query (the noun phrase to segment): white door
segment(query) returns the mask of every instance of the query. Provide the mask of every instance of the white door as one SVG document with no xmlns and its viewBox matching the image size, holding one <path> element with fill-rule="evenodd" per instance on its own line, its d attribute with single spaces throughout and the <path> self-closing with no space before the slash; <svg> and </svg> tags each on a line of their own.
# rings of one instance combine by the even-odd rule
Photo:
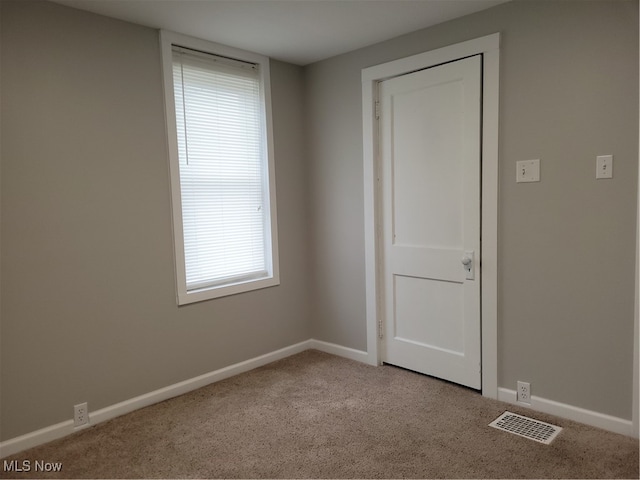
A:
<svg viewBox="0 0 640 480">
<path fill-rule="evenodd" d="M 467 58 L 383 81 L 379 84 L 382 215 L 381 220 L 384 319 L 382 361 L 477 389 L 481 388 L 480 291 L 480 220 L 481 56 Z"/>
</svg>

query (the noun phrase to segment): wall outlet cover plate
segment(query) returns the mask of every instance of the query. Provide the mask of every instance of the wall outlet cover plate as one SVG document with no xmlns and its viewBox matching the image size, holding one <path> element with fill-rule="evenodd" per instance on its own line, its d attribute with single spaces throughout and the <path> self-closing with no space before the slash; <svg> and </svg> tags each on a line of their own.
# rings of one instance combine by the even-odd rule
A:
<svg viewBox="0 0 640 480">
<path fill-rule="evenodd" d="M 535 182 L 540 182 L 540 159 L 535 159 L 533 160 L 524 160 L 516 162 L 516 183 Z"/>
<path fill-rule="evenodd" d="M 596 179 L 606 179 L 613 178 L 613 156 L 611 155 L 596 156 Z"/>
</svg>

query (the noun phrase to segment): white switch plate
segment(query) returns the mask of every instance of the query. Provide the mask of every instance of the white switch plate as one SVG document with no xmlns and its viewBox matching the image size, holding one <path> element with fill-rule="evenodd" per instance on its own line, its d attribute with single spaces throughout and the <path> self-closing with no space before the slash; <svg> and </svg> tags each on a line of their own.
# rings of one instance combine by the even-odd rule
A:
<svg viewBox="0 0 640 480">
<path fill-rule="evenodd" d="M 613 177 L 613 155 L 604 155 L 602 156 L 597 156 L 596 161 L 596 179 L 604 179 Z"/>
<path fill-rule="evenodd" d="M 533 160 L 525 160 L 516 162 L 516 183 L 529 182 L 540 182 L 540 162 L 538 158 Z"/>
</svg>

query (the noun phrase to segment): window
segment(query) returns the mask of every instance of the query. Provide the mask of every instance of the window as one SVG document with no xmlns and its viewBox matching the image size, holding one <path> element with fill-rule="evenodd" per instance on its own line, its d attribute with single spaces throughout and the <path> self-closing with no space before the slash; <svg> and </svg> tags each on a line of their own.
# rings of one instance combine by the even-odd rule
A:
<svg viewBox="0 0 640 480">
<path fill-rule="evenodd" d="M 179 305 L 279 284 L 277 254 L 274 177 L 271 138 L 268 59 L 258 55 L 163 31 L 161 37 L 172 196 L 175 257 Z"/>
</svg>

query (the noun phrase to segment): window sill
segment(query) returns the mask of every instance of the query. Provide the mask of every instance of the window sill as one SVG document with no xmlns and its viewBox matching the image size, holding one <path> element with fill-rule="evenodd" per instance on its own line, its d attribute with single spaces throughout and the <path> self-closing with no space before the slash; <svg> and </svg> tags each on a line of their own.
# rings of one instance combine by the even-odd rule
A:
<svg viewBox="0 0 640 480">
<path fill-rule="evenodd" d="M 247 292 L 279 285 L 280 283 L 278 276 L 273 276 L 266 278 L 262 278 L 258 280 L 251 280 L 223 286 L 216 286 L 190 291 L 182 291 L 178 293 L 178 304 L 179 306 L 208 300 Z"/>
</svg>

